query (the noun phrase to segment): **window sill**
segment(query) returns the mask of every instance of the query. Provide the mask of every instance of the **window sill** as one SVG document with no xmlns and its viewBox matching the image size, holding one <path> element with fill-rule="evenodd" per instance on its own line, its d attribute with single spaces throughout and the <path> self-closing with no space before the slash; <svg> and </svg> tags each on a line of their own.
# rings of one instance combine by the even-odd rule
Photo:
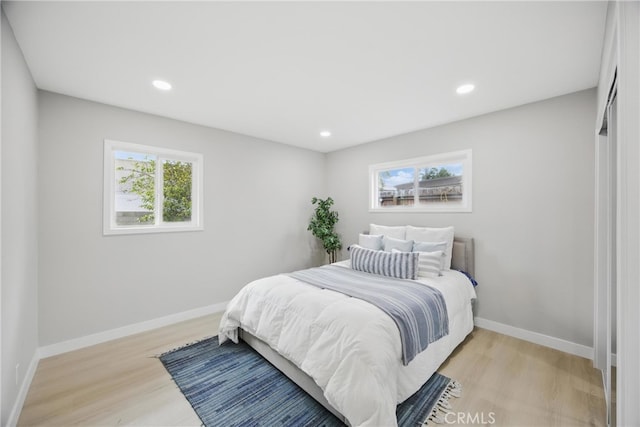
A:
<svg viewBox="0 0 640 427">
<path fill-rule="evenodd" d="M 191 225 L 187 226 L 175 226 L 153 227 L 143 227 L 137 226 L 117 228 L 103 230 L 103 235 L 106 236 L 127 235 L 148 234 L 168 233 L 201 231 L 205 230 L 203 226 L 194 226 Z"/>
</svg>

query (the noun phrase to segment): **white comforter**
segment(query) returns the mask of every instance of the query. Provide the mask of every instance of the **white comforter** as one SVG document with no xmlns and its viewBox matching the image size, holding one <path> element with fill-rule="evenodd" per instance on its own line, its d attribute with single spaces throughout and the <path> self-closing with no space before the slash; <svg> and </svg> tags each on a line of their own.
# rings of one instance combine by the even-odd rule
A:
<svg viewBox="0 0 640 427">
<path fill-rule="evenodd" d="M 440 290 L 446 301 L 449 319 L 449 335 L 431 344 L 407 366 L 402 365 L 400 334 L 394 321 L 379 309 L 367 302 L 332 291 L 320 289 L 284 275 L 273 276 L 255 281 L 245 286 L 230 302 L 221 320 L 219 334 L 221 344 L 228 339 L 238 342 L 238 327 L 243 329 L 264 341 L 314 379 L 331 405 L 343 414 L 352 426 L 396 426 L 396 405 L 415 393 L 473 328 L 471 300 L 476 297 L 475 290 L 466 277 L 457 271 L 445 271 L 441 278 L 420 280 Z M 343 265 L 349 268 L 346 260 Z"/>
</svg>

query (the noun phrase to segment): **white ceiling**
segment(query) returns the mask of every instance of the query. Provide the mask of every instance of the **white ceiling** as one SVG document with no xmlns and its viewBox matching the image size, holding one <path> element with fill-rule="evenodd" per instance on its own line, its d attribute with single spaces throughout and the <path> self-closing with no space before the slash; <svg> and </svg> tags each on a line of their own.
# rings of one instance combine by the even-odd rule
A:
<svg viewBox="0 0 640 427">
<path fill-rule="evenodd" d="M 316 150 L 326 152 L 597 86 L 607 2 L 133 2 L 1 2 L 38 88 Z M 477 90 L 463 97 L 454 93 L 457 84 L 475 82 Z M 157 77 L 171 82 L 174 90 L 162 93 L 150 85 Z M 329 129 L 334 135 L 321 139 L 319 131 Z"/>
</svg>

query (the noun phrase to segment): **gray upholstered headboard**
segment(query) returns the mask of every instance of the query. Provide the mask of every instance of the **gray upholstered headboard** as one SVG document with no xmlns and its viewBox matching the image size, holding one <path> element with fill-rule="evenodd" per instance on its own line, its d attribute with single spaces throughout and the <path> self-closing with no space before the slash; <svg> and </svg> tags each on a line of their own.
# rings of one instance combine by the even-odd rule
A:
<svg viewBox="0 0 640 427">
<path fill-rule="evenodd" d="M 465 271 L 475 278 L 474 251 L 474 239 L 470 238 L 455 236 L 453 246 L 451 266 L 453 269 Z M 369 234 L 369 231 L 363 231 L 362 234 Z"/>
<path fill-rule="evenodd" d="M 475 276 L 474 265 L 474 242 L 473 238 L 456 237 L 454 239 L 451 268 L 464 271 L 468 273 L 472 276 Z"/>
</svg>

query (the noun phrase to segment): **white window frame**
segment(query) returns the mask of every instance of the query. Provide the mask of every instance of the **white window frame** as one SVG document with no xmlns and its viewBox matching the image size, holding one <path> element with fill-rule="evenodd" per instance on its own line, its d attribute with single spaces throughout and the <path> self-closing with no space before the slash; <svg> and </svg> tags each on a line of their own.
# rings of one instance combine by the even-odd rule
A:
<svg viewBox="0 0 640 427">
<path fill-rule="evenodd" d="M 472 212 L 472 149 L 458 151 L 389 162 L 369 165 L 369 212 L 391 213 L 396 212 L 406 213 L 411 212 L 421 213 L 434 212 Z M 419 177 L 418 170 L 427 167 L 437 167 L 453 163 L 461 163 L 463 167 L 462 184 L 464 189 L 461 202 L 456 204 L 446 203 L 437 203 L 426 205 L 419 203 L 419 192 L 414 191 L 414 204 L 409 206 L 403 206 L 383 207 L 379 206 L 379 188 L 378 173 L 389 170 L 415 167 L 414 180 L 414 187 L 418 188 Z"/>
<path fill-rule="evenodd" d="M 203 167 L 204 163 L 202 154 L 105 139 L 104 146 L 103 235 L 121 235 L 172 232 L 199 231 L 204 229 L 203 222 Z M 116 183 L 116 169 L 115 151 L 124 151 L 148 154 L 156 157 L 156 192 L 154 213 L 155 223 L 142 225 L 116 225 L 115 201 Z M 174 160 L 192 163 L 191 221 L 186 222 L 162 222 L 162 213 L 163 193 L 162 189 L 163 165 L 162 160 Z"/>
</svg>

